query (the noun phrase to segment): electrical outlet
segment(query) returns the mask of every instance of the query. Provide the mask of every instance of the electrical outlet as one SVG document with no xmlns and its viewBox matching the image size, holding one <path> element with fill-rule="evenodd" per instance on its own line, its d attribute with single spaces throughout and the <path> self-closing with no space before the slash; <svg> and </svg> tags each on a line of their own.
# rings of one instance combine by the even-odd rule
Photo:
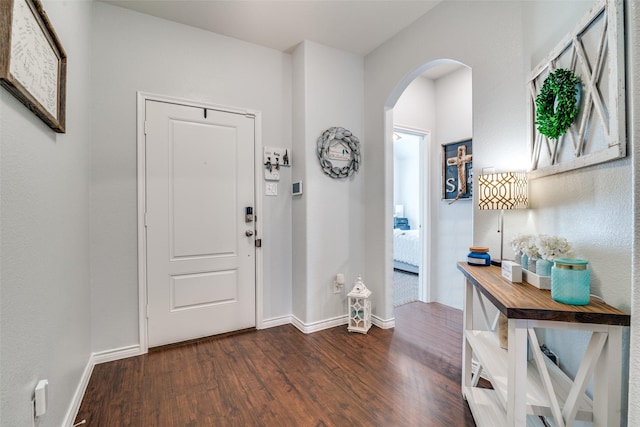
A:
<svg viewBox="0 0 640 427">
<path fill-rule="evenodd" d="M 333 286 L 333 292 L 334 294 L 338 294 L 341 293 L 342 287 L 343 286 L 339 285 L 334 279 Z"/>
<path fill-rule="evenodd" d="M 35 389 L 35 416 L 39 417 L 45 414 L 47 410 L 48 390 L 48 380 L 44 379 L 38 382 Z"/>
<path fill-rule="evenodd" d="M 334 294 L 338 294 L 342 292 L 342 289 L 345 282 L 344 275 L 340 273 L 338 273 L 334 279 L 333 284 L 333 292 Z"/>
</svg>

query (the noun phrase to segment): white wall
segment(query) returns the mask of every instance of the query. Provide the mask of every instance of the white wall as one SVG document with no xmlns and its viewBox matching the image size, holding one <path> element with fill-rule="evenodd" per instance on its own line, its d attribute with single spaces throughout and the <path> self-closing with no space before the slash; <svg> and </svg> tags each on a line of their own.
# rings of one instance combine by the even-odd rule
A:
<svg viewBox="0 0 640 427">
<path fill-rule="evenodd" d="M 625 2 L 627 13 L 627 38 L 626 42 L 627 50 L 627 82 L 627 115 L 629 150 L 629 154 L 632 158 L 632 165 L 631 182 L 633 186 L 632 208 L 633 214 L 633 237 L 631 275 L 632 284 L 630 304 L 631 308 L 630 348 L 628 414 L 628 426 L 640 425 L 640 320 L 638 314 L 640 310 L 640 288 L 638 284 L 637 263 L 640 252 L 640 202 L 635 184 L 638 180 L 638 172 L 640 168 L 640 145 L 637 138 L 640 133 L 640 38 L 640 2 Z"/>
<path fill-rule="evenodd" d="M 68 408 L 89 358 L 91 341 L 90 334 L 89 244 L 90 144 L 91 115 L 89 110 L 91 89 L 90 74 L 90 38 L 76 36 L 90 33 L 91 3 L 78 1 L 70 2 L 44 1 L 43 5 L 68 56 L 66 112 L 66 134 L 56 134 L 4 89 L 0 89 L 0 257 L 2 261 L 0 309 L 0 426 L 31 426 L 33 415 L 31 402 L 36 384 L 40 379 L 49 379 L 49 410 L 39 421 L 39 427 L 62 425 Z"/>
<path fill-rule="evenodd" d="M 474 169 L 477 173 L 484 167 L 494 167 L 498 170 L 525 170 L 528 163 L 526 134 L 527 124 L 525 83 L 529 72 L 543 54 L 552 48 L 561 36 L 567 33 L 592 2 L 459 2 L 444 2 L 367 57 L 365 64 L 365 125 L 370 147 L 365 160 L 368 167 L 377 170 L 388 170 L 389 149 L 384 142 L 384 124 L 389 125 L 385 112 L 410 80 L 421 71 L 421 65 L 439 58 L 451 58 L 469 65 L 473 70 L 473 113 Z M 627 159 L 540 179 L 532 183 L 531 196 L 534 205 L 528 212 L 511 214 L 505 224 L 510 230 L 555 233 L 565 236 L 576 245 L 577 254 L 590 260 L 594 277 L 594 290 L 600 292 L 613 305 L 629 311 L 632 282 L 632 259 L 633 213 L 629 186 L 632 181 L 631 159 Z M 385 185 L 385 175 L 367 175 L 367 198 L 368 202 L 367 237 L 384 228 L 391 214 L 387 210 L 390 188 Z M 495 253 L 495 213 L 479 212 L 474 203 L 473 244 L 486 244 Z M 389 281 L 387 257 L 389 241 L 367 241 L 367 269 Z M 578 357 L 566 349 L 582 346 L 581 337 L 550 337 L 567 370 L 572 370 Z M 626 1 L 628 33 L 637 41 L 637 6 Z M 456 271 L 441 280 L 451 284 L 462 281 Z M 637 46 L 629 49 L 630 64 L 637 64 Z M 631 412 L 631 425 L 637 424 L 639 410 L 636 403 Z M 630 371 L 631 382 L 638 377 L 638 359 L 634 358 L 636 367 Z M 637 83 L 637 73 L 630 69 L 627 78 Z M 631 88 L 632 99 L 628 102 L 632 108 L 638 96 Z M 374 283 L 374 293 L 383 283 Z M 629 133 L 631 148 L 635 136 Z M 391 312 L 388 299 L 385 314 Z M 482 40 L 480 48 L 473 40 Z"/>
<path fill-rule="evenodd" d="M 408 219 L 411 229 L 419 229 L 420 225 L 420 146 L 423 139 L 421 136 L 413 134 L 402 134 L 402 138 L 398 140 L 394 141 L 394 199 L 393 206 L 402 205 L 404 209 L 404 217 Z"/>
<path fill-rule="evenodd" d="M 418 77 L 410 83 L 397 102 L 393 110 L 393 118 L 394 126 L 431 133 L 429 137 L 425 142 L 429 147 L 430 152 L 436 128 L 435 122 L 436 114 L 435 85 L 433 80 L 422 77 Z M 394 193 L 396 200 L 393 205 L 397 204 L 398 196 L 407 190 L 408 184 L 403 184 L 403 188 L 397 188 L 402 176 L 405 172 L 404 168 L 400 170 L 394 164 Z M 411 203 L 405 204 L 405 211 L 410 210 L 408 215 L 406 211 L 405 216 L 409 215 L 410 224 L 415 229 L 419 224 L 419 207 L 416 199 L 415 207 Z M 413 187 L 411 191 L 415 193 L 419 191 L 419 182 L 415 177 L 412 182 Z M 419 152 L 415 152 L 414 157 L 414 164 L 419 165 Z M 431 170 L 432 165 L 427 165 L 427 171 Z M 397 143 L 404 143 L 400 139 Z"/>
<path fill-rule="evenodd" d="M 380 172 L 375 175 L 367 175 L 367 236 L 371 236 L 367 243 L 367 270 L 380 280 L 372 284 L 374 292 L 381 292 L 391 279 L 390 251 L 391 235 L 385 239 L 373 238 L 390 226 L 390 193 L 384 171 L 389 171 L 390 144 L 383 142 L 391 135 L 385 135 L 385 110 L 393 106 L 405 87 L 433 61 L 449 59 L 461 62 L 473 69 L 473 114 L 474 170 L 489 161 L 498 168 L 494 157 L 485 147 L 496 147 L 515 139 L 525 126 L 524 116 L 522 56 L 522 37 L 520 28 L 521 2 L 444 2 L 365 58 L 365 115 L 366 135 L 370 147 L 365 156 L 367 167 Z M 462 279 L 455 269 L 455 263 L 449 257 L 449 266 L 441 259 L 436 251 L 431 251 L 434 255 L 433 264 L 451 270 L 440 278 L 442 286 L 462 287 Z M 455 259 L 464 259 L 472 239 L 468 233 L 455 238 L 453 244 L 460 252 L 447 254 Z M 387 293 L 386 304 L 378 314 L 388 319 L 392 314 L 392 304 Z M 470 208 L 468 202 L 458 202 L 446 208 L 452 208 L 449 212 Z M 454 138 L 452 133 L 440 135 L 439 126 L 435 138 Z M 443 231 L 455 231 L 456 223 L 449 223 Z M 482 49 L 468 41 L 482 39 Z M 473 239 L 475 244 L 484 239 Z M 504 159 L 504 165 L 513 161 Z M 493 119 L 497 114 L 499 121 Z"/>
<path fill-rule="evenodd" d="M 441 199 L 442 173 L 442 160 L 441 145 L 466 139 L 473 138 L 472 93 L 472 71 L 465 67 L 457 71 L 441 78 L 436 81 L 436 140 L 432 147 L 433 166 L 432 171 L 433 191 L 432 214 L 433 254 L 437 254 L 437 261 L 432 263 L 433 270 L 431 296 L 432 300 L 460 309 L 463 304 L 463 284 L 459 281 L 451 281 L 458 273 L 456 269 L 456 262 L 465 258 L 472 243 L 472 214 L 473 208 L 471 200 L 460 200 L 452 204 Z M 472 140 L 473 170 L 477 171 L 475 157 L 477 143 Z"/>
<path fill-rule="evenodd" d="M 298 164 L 294 163 L 293 170 L 294 179 L 302 179 L 304 183 L 304 194 L 293 203 L 293 257 L 294 273 L 292 314 L 302 323 L 304 328 L 313 328 L 313 323 L 325 321 L 346 315 L 346 293 L 350 290 L 357 275 L 362 273 L 365 284 L 371 279 L 364 267 L 364 175 L 367 170 L 363 167 L 349 178 L 333 179 L 323 173 L 316 154 L 316 141 L 326 129 L 336 126 L 347 128 L 361 140 L 361 152 L 368 150 L 368 143 L 363 134 L 363 58 L 359 56 L 305 40 L 293 53 L 295 94 L 294 139 L 294 152 L 304 152 L 304 158 L 298 158 Z M 346 283 L 341 294 L 332 294 L 332 283 L 337 273 L 345 274 Z"/>
<path fill-rule="evenodd" d="M 220 105 L 262 111 L 262 145 L 291 148 L 291 57 L 287 54 L 98 2 L 94 6 L 93 25 L 93 74 L 94 88 L 92 99 L 93 148 L 91 214 L 92 335 L 94 351 L 114 349 L 138 344 L 138 306 L 136 156 L 136 92 L 141 91 L 207 102 Z M 259 231 L 263 234 L 264 276 L 264 319 L 277 318 L 291 314 L 291 225 L 290 170 L 283 169 L 279 186 L 279 196 L 263 197 L 263 212 L 256 212 Z M 294 151 L 291 156 L 294 165 L 301 160 Z"/>
<path fill-rule="evenodd" d="M 472 71 L 464 67 L 434 81 L 421 77 L 415 78 L 404 91 L 395 105 L 393 112 L 395 125 L 404 124 L 409 127 L 428 128 L 431 132 L 431 141 L 429 145 L 428 184 L 428 194 L 431 213 L 428 226 L 430 231 L 431 243 L 428 252 L 431 256 L 436 255 L 429 272 L 431 287 L 429 295 L 431 301 L 435 301 L 457 308 L 463 307 L 462 281 L 451 282 L 451 277 L 457 275 L 455 263 L 466 255 L 471 244 L 472 214 L 472 203 L 468 200 L 459 201 L 452 204 L 442 200 L 442 145 L 472 137 Z"/>
<path fill-rule="evenodd" d="M 363 71 L 361 59 L 308 42 L 293 54 L 294 75 L 289 55 L 99 3 L 44 1 L 44 6 L 70 58 L 67 85 L 67 134 L 56 135 L 6 91 L 0 89 L 0 254 L 1 264 L 0 333 L 0 425 L 30 425 L 30 401 L 37 379 L 50 379 L 50 409 L 39 426 L 60 426 L 91 351 L 109 350 L 138 343 L 135 114 L 135 92 L 140 90 L 263 111 L 263 144 L 290 146 L 292 123 L 295 134 L 292 175 L 305 178 L 305 196 L 294 203 L 292 223 L 288 175 L 283 174 L 280 197 L 264 198 L 265 319 L 294 314 L 307 323 L 344 313 L 343 298 L 328 293 L 332 276 L 344 268 L 350 283 L 360 271 L 373 293 L 374 313 L 382 319 L 392 318 L 391 281 L 392 186 L 386 176 L 392 170 L 390 109 L 405 88 L 431 61 L 450 57 L 473 68 L 474 170 L 492 166 L 498 169 L 526 168 L 526 116 L 524 83 L 530 69 L 572 25 L 591 1 L 519 2 L 445 2 L 365 58 Z M 629 143 L 633 158 L 537 180 L 532 185 L 533 210 L 507 218 L 505 228 L 565 234 L 592 263 L 595 287 L 611 304 L 637 312 L 640 292 L 632 292 L 632 251 L 638 243 L 634 170 L 639 169 L 635 140 L 640 119 L 638 82 L 640 5 L 627 0 Z M 314 157 L 315 138 L 327 127 L 344 124 L 361 137 L 364 159 L 360 173 L 350 180 L 336 181 L 322 175 Z M 637 316 L 632 316 L 629 425 L 640 425 L 640 337 Z M 485 243 L 495 250 L 495 215 L 474 210 L 473 243 Z M 291 291 L 291 261 L 303 253 L 304 272 L 297 268 Z M 456 286 L 463 281 L 457 272 L 442 277 L 443 286 Z M 557 350 L 568 369 L 576 358 L 567 352 Z M 563 341 L 563 348 L 581 345 L 579 337 Z M 568 187 L 576 192 L 566 201 Z M 341 102 L 330 102 L 329 92 Z"/>
<path fill-rule="evenodd" d="M 529 231 L 563 236 L 573 243 L 576 257 L 589 260 L 591 273 L 591 293 L 602 296 L 609 304 L 631 312 L 633 218 L 632 199 L 629 195 L 629 186 L 632 181 L 631 156 L 624 159 L 534 180 L 530 186 L 530 198 L 532 205 Z M 545 2 L 525 4 L 523 16 L 532 18 L 524 20 L 525 43 L 528 48 L 524 63 L 529 68 L 533 68 L 557 42 L 559 36 L 574 26 L 587 10 L 591 3 L 553 5 Z M 560 354 L 561 367 L 573 375 L 577 372 L 580 355 L 584 353 L 589 337 L 578 333 L 554 333 L 547 331 L 545 341 L 552 350 Z M 628 342 L 625 338 L 625 360 L 622 366 L 626 374 L 628 367 Z M 626 398 L 627 386 L 625 382 L 624 393 Z M 544 19 L 544 27 L 538 24 Z M 556 17 L 549 21 L 548 16 Z M 631 95 L 633 91 L 626 91 Z"/>
</svg>

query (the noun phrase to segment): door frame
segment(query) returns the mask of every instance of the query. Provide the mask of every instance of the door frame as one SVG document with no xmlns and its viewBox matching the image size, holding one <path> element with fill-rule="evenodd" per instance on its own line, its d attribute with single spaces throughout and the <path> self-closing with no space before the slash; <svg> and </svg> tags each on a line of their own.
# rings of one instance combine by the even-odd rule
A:
<svg viewBox="0 0 640 427">
<path fill-rule="evenodd" d="M 200 101 L 138 91 L 137 96 L 137 128 L 136 132 L 137 146 L 137 188 L 138 198 L 137 202 L 138 252 L 138 287 L 139 309 L 139 331 L 140 353 L 148 353 L 147 289 L 147 261 L 145 216 L 146 208 L 146 184 L 145 131 L 146 101 L 155 101 L 238 114 L 242 114 L 254 117 L 254 199 L 256 216 L 255 239 L 262 239 L 262 233 L 261 218 L 264 218 L 262 211 L 262 203 L 263 195 L 259 180 L 262 172 L 261 163 L 255 159 L 261 159 L 262 143 L 262 115 L 260 111 L 218 105 Z M 255 247 L 255 305 L 256 309 L 255 316 L 256 329 L 263 329 L 263 253 Z"/>
<path fill-rule="evenodd" d="M 419 147 L 419 181 L 420 228 L 421 264 L 419 270 L 419 301 L 424 302 L 432 302 L 431 293 L 431 257 L 427 255 L 431 252 L 432 244 L 431 200 L 430 171 L 431 131 L 404 125 L 399 123 L 393 125 L 392 131 L 398 130 L 404 133 L 416 135 L 422 137 L 422 141 Z"/>
</svg>

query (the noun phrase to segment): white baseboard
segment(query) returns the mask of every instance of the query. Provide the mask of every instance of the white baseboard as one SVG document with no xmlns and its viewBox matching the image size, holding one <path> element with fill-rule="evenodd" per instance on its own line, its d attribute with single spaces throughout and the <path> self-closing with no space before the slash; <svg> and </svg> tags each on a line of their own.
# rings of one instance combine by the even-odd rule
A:
<svg viewBox="0 0 640 427">
<path fill-rule="evenodd" d="M 94 368 L 97 364 L 118 360 L 142 354 L 139 344 L 131 346 L 94 353 L 92 353 L 86 365 L 69 407 L 62 425 L 68 427 L 73 427 L 76 418 L 83 398 Z"/>
<path fill-rule="evenodd" d="M 130 346 L 93 353 L 91 357 L 94 365 L 140 355 L 145 353 L 141 349 L 140 345 L 134 345 Z"/>
<path fill-rule="evenodd" d="M 304 323 L 294 315 L 291 316 L 291 323 L 298 329 L 304 333 L 307 334 L 334 327 L 348 324 L 348 317 L 345 313 L 345 315 L 319 321 L 308 323 Z"/>
<path fill-rule="evenodd" d="M 62 425 L 68 427 L 72 427 L 78 412 L 93 370 L 94 365 L 92 362 L 92 358 L 90 357 L 80 379 L 79 383 L 76 389 Z"/>
<path fill-rule="evenodd" d="M 284 325 L 293 323 L 292 322 L 292 318 L 292 315 L 282 316 L 268 319 L 264 319 L 260 328 L 258 329 L 266 329 L 270 328 Z"/>
<path fill-rule="evenodd" d="M 382 329 L 387 329 L 394 328 L 395 326 L 395 318 L 392 317 L 391 319 L 385 320 L 378 317 L 379 316 L 372 315 L 372 324 Z"/>
</svg>

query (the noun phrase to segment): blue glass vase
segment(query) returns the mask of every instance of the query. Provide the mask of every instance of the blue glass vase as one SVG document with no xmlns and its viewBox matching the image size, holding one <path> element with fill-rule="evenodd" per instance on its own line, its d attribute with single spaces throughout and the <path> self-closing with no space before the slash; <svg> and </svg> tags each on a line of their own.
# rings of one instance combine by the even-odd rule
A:
<svg viewBox="0 0 640 427">
<path fill-rule="evenodd" d="M 538 259 L 537 263 L 536 264 L 536 273 L 540 276 L 551 276 L 551 274 L 552 262 L 548 260 L 542 259 Z"/>
<path fill-rule="evenodd" d="M 521 261 L 521 268 L 524 269 L 528 269 L 528 258 L 527 254 L 523 252 L 522 254 Z"/>
<path fill-rule="evenodd" d="M 560 258 L 555 260 L 551 272 L 551 295 L 554 300 L 565 304 L 574 305 L 587 305 L 590 300 L 590 274 L 588 268 L 588 261 L 584 260 L 568 258 Z"/>
</svg>

